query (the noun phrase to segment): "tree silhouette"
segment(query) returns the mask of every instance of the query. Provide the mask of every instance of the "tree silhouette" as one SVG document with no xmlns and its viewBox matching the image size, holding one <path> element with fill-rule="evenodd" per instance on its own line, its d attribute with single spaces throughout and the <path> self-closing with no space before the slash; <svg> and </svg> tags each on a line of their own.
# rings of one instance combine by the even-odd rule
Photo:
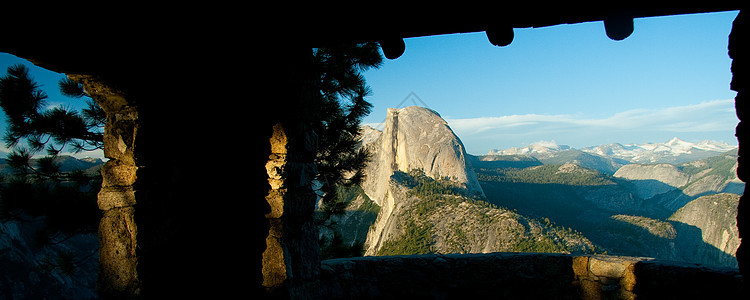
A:
<svg viewBox="0 0 750 300">
<path fill-rule="evenodd" d="M 87 107 L 79 111 L 58 106 L 49 106 L 47 102 L 48 96 L 31 77 L 26 66 L 20 64 L 8 67 L 6 76 L 0 77 L 0 104 L 7 117 L 7 128 L 3 138 L 7 147 L 12 150 L 8 155 L 7 163 L 13 172 L 13 177 L 3 179 L 0 188 L 0 220 L 9 219 L 22 219 L 26 216 L 45 216 L 46 225 L 41 236 L 51 237 L 61 233 L 66 236 L 80 232 L 95 232 L 99 216 L 96 197 L 101 178 L 97 171 L 90 175 L 83 170 L 63 170 L 58 155 L 66 151 L 75 153 L 103 148 L 103 126 L 107 119 L 102 109 L 91 98 L 87 99 Z M 64 79 L 59 82 L 59 87 L 63 95 L 75 98 L 83 98 L 87 97 L 81 85 L 71 80 Z M 41 152 L 45 152 L 43 157 L 36 156 Z"/>
<path fill-rule="evenodd" d="M 54 159 L 67 148 L 74 153 L 103 149 L 103 127 L 106 121 L 106 117 L 102 109 L 90 98 L 86 101 L 88 106 L 79 112 L 69 108 L 47 105 L 48 96 L 31 77 L 28 68 L 21 63 L 8 68 L 6 76 L 0 77 L 0 105 L 8 118 L 8 126 L 3 137 L 7 147 L 12 150 L 8 157 L 9 166 L 19 175 L 30 175 L 40 179 L 65 180 L 86 180 L 80 172 L 61 172 Z M 59 88 L 63 95 L 75 98 L 88 97 L 81 85 L 69 79 L 64 79 L 59 82 Z M 32 165 L 31 158 L 44 150 L 47 155 L 39 160 Z"/>
<path fill-rule="evenodd" d="M 346 205 L 337 195 L 336 185 L 349 186 L 360 183 L 364 176 L 363 170 L 369 159 L 369 153 L 364 149 L 359 147 L 360 127 L 361 120 L 370 113 L 372 106 L 365 98 L 371 95 L 371 91 L 365 82 L 362 72 L 372 68 L 377 68 L 383 63 L 378 43 L 365 43 L 361 44 L 350 44 L 314 49 L 312 53 L 312 59 L 316 74 L 316 84 L 319 92 L 316 96 L 318 119 L 311 125 L 318 137 L 318 150 L 316 161 L 318 172 L 316 179 L 320 184 L 319 193 L 322 197 L 321 211 L 328 216 L 342 213 Z"/>
</svg>

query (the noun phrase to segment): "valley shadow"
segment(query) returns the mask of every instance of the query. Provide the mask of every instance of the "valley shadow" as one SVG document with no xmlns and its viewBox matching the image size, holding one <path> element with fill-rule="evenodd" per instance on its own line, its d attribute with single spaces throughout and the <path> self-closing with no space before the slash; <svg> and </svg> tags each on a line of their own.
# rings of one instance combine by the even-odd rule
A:
<svg viewBox="0 0 750 300">
<path fill-rule="evenodd" d="M 336 213 L 327 212 L 319 207 L 316 208 L 315 215 L 315 222 L 318 228 L 319 234 L 318 244 L 321 249 L 321 257 L 325 259 L 351 257 L 362 256 L 364 253 L 364 245 L 370 228 L 375 222 L 379 213 L 380 207 L 368 198 L 361 187 L 355 185 L 350 187 L 339 186 L 336 191 L 340 204 L 344 206 L 343 211 Z"/>
<path fill-rule="evenodd" d="M 745 184 L 743 183 L 730 182 L 727 186 L 723 188 L 721 192 L 718 192 L 719 193 L 727 193 L 736 194 L 742 196 L 744 192 Z M 710 191 L 706 191 L 708 192 L 699 193 L 693 196 L 684 195 L 687 197 L 691 197 L 692 199 L 690 200 L 693 200 L 703 196 L 718 194 L 717 193 L 717 192 Z"/>
<path fill-rule="evenodd" d="M 377 217 L 377 212 L 358 210 L 350 210 L 341 215 L 331 217 L 325 222 L 319 219 L 318 229 L 319 231 L 319 237 L 318 244 L 321 249 L 321 259 L 327 259 L 342 258 L 363 256 L 365 251 L 364 246 L 370 226 L 373 225 Z M 323 215 L 316 211 L 316 218 L 320 218 Z"/>
<path fill-rule="evenodd" d="M 704 241 L 702 235 L 702 230 L 695 226 L 676 221 L 667 221 L 674 229 L 674 233 L 667 236 L 659 236 L 640 226 L 615 219 L 602 223 L 600 232 L 592 232 L 589 238 L 594 242 L 610 250 L 607 254 L 657 258 L 661 260 L 707 265 L 708 266 L 737 268 L 737 261 L 735 257 Z"/>
<path fill-rule="evenodd" d="M 692 195 L 685 194 L 682 190 L 678 189 L 656 195 L 651 198 L 645 200 L 649 206 L 660 208 L 662 211 L 653 216 L 653 218 L 662 219 L 666 219 L 690 202 L 703 196 L 713 195 L 721 193 L 728 193 L 742 195 L 745 187 L 744 183 L 738 183 L 730 182 L 727 186 L 723 188 L 721 192 L 708 191 Z"/>
<path fill-rule="evenodd" d="M 745 188 L 745 183 L 743 182 L 731 182 L 727 184 L 727 185 L 723 190 L 723 192 L 732 193 L 740 195 L 743 195 Z"/>
<path fill-rule="evenodd" d="M 685 262 L 696 263 L 726 267 L 738 268 L 736 257 L 733 256 L 710 244 L 703 241 L 702 230 L 698 227 L 677 221 L 669 221 L 673 226 L 677 232 L 677 236 L 675 246 L 677 250 L 678 258 Z"/>
<path fill-rule="evenodd" d="M 640 216 L 665 221 L 675 210 L 658 209 L 655 199 L 643 200 L 638 206 L 617 210 L 605 209 L 583 198 L 577 190 L 582 187 L 560 184 L 508 183 L 502 182 L 480 181 L 489 202 L 517 212 L 525 216 L 536 218 L 547 218 L 559 225 L 577 230 L 594 243 L 604 248 L 608 254 L 657 258 L 665 260 L 723 266 L 736 267 L 736 258 L 703 241 L 701 229 L 681 222 L 669 221 L 677 232 L 676 237 L 670 238 L 658 236 L 639 226 L 611 218 L 617 214 Z M 686 203 L 695 198 L 681 193 L 672 196 L 690 198 Z"/>
<path fill-rule="evenodd" d="M 667 193 L 678 189 L 673 186 L 667 184 L 661 181 L 653 179 L 627 179 L 629 183 L 621 183 L 629 186 L 632 192 L 638 196 L 643 199 L 648 199 L 661 194 Z"/>
<path fill-rule="evenodd" d="M 620 210 L 616 211 L 603 208 L 581 196 L 580 189 L 599 186 L 575 186 L 563 184 L 545 183 L 499 182 L 479 181 L 490 203 L 516 211 L 524 215 L 535 217 L 547 217 L 554 220 L 561 225 L 577 229 L 581 223 L 596 223 L 614 214 L 633 214 L 637 215 L 652 214 L 648 208 L 644 208 L 642 203 L 633 207 L 624 207 Z"/>
</svg>

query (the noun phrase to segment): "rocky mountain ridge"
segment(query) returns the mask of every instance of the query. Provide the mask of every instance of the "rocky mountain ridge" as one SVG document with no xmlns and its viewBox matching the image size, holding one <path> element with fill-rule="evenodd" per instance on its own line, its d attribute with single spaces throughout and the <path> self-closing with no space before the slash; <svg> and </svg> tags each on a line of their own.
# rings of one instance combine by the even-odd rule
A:
<svg viewBox="0 0 750 300">
<path fill-rule="evenodd" d="M 426 253 L 467 253 L 505 251 L 528 251 L 593 253 L 597 247 L 584 237 L 570 230 L 537 220 L 488 203 L 471 163 L 474 158 L 466 153 L 462 143 L 438 113 L 422 107 L 407 107 L 402 109 L 389 109 L 385 127 L 382 132 L 366 127 L 362 130 L 362 147 L 369 148 L 373 158 L 366 171 L 367 177 L 361 185 L 365 195 L 380 207 L 376 219 L 370 228 L 364 243 L 365 255 L 413 254 Z"/>
<path fill-rule="evenodd" d="M 412 106 L 400 109 L 389 108 L 387 114 L 384 130 L 380 133 L 365 129 L 364 139 L 362 147 L 368 148 L 372 155 L 372 159 L 367 169 L 367 176 L 362 185 L 366 194 L 378 204 L 382 206 L 386 194 L 388 181 L 395 171 L 407 172 L 413 169 L 422 169 L 427 176 L 435 179 L 446 178 L 474 193 L 484 195 L 472 169 L 463 144 L 444 120 L 436 112 L 422 107 Z"/>
<path fill-rule="evenodd" d="M 698 261 L 712 261 L 724 266 L 736 266 L 735 255 L 740 243 L 739 233 L 737 226 L 737 209 L 739 202 L 739 195 L 730 192 L 699 197 L 683 206 L 668 219 L 676 224 L 678 230 L 685 228 L 697 228 L 700 232 L 700 236 L 703 243 L 697 243 L 689 241 L 683 241 L 678 238 L 679 247 L 691 250 L 684 255 L 689 255 L 691 260 Z"/>
<path fill-rule="evenodd" d="M 361 242 L 367 255 L 507 251 L 609 253 L 736 267 L 732 251 L 735 230 L 724 230 L 706 237 L 700 235 L 702 228 L 731 228 L 731 216 L 711 221 L 696 215 L 670 217 L 682 208 L 705 202 L 705 197 L 719 193 L 742 194 L 745 185 L 736 178 L 736 147 L 711 142 L 690 143 L 675 139 L 665 143 L 636 145 L 611 144 L 609 148 L 574 149 L 549 143 L 477 156 L 467 154 L 460 140 L 436 112 L 425 108 L 389 109 L 384 131 L 363 127 L 361 146 L 369 148 L 374 158 L 366 171 L 367 177 L 361 186 L 362 192 L 352 203 L 343 222 L 356 241 L 346 241 L 351 245 Z M 637 152 L 656 154 L 667 161 L 659 164 L 640 164 L 621 158 Z M 709 215 L 719 215 L 718 206 L 699 206 Z M 711 153 L 710 157 L 679 163 L 673 162 Z M 367 220 L 368 224 L 359 226 L 356 220 Z M 690 254 L 684 249 L 702 249 Z M 415 185 L 420 180 L 429 184 Z"/>
<path fill-rule="evenodd" d="M 527 146 L 504 149 L 496 149 L 489 151 L 486 155 L 527 155 L 542 159 L 549 159 L 558 156 L 562 153 L 571 150 L 577 150 L 594 155 L 618 161 L 623 165 L 630 163 L 640 163 L 644 164 L 667 163 L 677 164 L 706 158 L 721 154 L 725 152 L 737 150 L 737 146 L 726 143 L 706 140 L 695 143 L 684 141 L 675 137 L 671 140 L 661 143 L 627 144 L 613 143 L 576 149 L 566 145 L 559 145 L 553 141 L 547 142 L 538 142 Z"/>
<path fill-rule="evenodd" d="M 437 112 L 425 108 L 413 106 L 400 109 L 388 108 L 384 130 L 379 133 L 364 128 L 364 137 L 362 146 L 368 149 L 373 156 L 365 172 L 366 177 L 362 184 L 363 192 L 380 207 L 380 212 L 367 237 L 367 254 L 375 254 L 381 243 L 389 237 L 393 228 L 394 220 L 399 214 L 398 210 L 401 206 L 402 198 L 393 196 L 399 194 L 391 183 L 391 178 L 395 172 L 408 172 L 415 169 L 422 170 L 426 176 L 435 179 L 446 179 L 460 187 L 464 188 L 472 194 L 485 196 L 467 158 L 463 144 Z"/>
<path fill-rule="evenodd" d="M 57 164 L 62 172 L 68 172 L 76 170 L 81 170 L 88 174 L 98 172 L 101 167 L 104 163 L 103 159 L 90 157 L 82 158 L 78 158 L 68 155 L 59 155 L 54 159 L 54 163 Z M 0 175 L 11 175 L 13 171 L 9 168 L 6 156 L 0 154 Z M 36 164 L 37 159 L 31 159 L 32 165 Z"/>
<path fill-rule="evenodd" d="M 387 217 L 387 227 L 378 235 L 377 228 L 372 228 L 368 235 L 366 255 L 387 255 L 441 253 L 537 252 L 594 253 L 599 250 L 592 242 L 573 230 L 557 226 L 548 222 L 524 216 L 510 210 L 492 205 L 484 200 L 473 199 L 462 195 L 427 192 L 408 183 L 412 180 L 433 180 L 423 177 L 419 179 L 421 174 L 413 172 L 409 174 L 397 174 L 392 177 L 390 190 L 394 199 L 398 199 L 391 215 Z M 379 218 L 386 217 L 380 214 Z"/>
<path fill-rule="evenodd" d="M 736 175 L 737 163 L 737 155 L 731 152 L 716 156 L 681 164 L 631 164 L 621 167 L 613 176 L 626 179 L 633 183 L 638 196 L 644 199 L 651 199 L 671 211 L 675 211 L 691 201 L 701 196 L 720 193 L 730 193 L 742 195 L 745 185 Z"/>
</svg>

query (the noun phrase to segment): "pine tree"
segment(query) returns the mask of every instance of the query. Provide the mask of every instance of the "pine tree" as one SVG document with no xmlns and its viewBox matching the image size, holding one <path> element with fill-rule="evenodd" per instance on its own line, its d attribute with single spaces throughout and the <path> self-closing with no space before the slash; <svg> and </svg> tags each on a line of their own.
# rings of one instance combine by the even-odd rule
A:
<svg viewBox="0 0 750 300">
<path fill-rule="evenodd" d="M 99 149 L 103 149 L 103 128 L 106 118 L 102 109 L 91 99 L 86 100 L 88 107 L 79 111 L 59 106 L 47 107 L 48 96 L 31 77 L 28 68 L 21 63 L 8 68 L 6 76 L 0 77 L 0 104 L 8 119 L 8 126 L 3 139 L 12 152 L 8 156 L 9 166 L 20 176 L 31 176 L 41 180 L 87 180 L 80 172 L 65 173 L 54 163 L 57 156 L 67 149 L 74 153 Z M 81 85 L 71 80 L 64 79 L 59 82 L 59 87 L 63 95 L 75 98 L 87 97 Z M 36 163 L 32 165 L 31 158 L 44 150 L 47 154 Z"/>
<path fill-rule="evenodd" d="M 47 236 L 53 236 L 60 231 L 70 235 L 79 232 L 95 232 L 98 221 L 98 208 L 96 204 L 96 195 L 101 178 L 99 174 L 87 174 L 82 170 L 62 171 L 57 162 L 58 155 L 68 151 L 75 153 L 103 148 L 103 128 L 106 118 L 102 109 L 91 99 L 87 100 L 87 107 L 79 111 L 68 108 L 47 105 L 48 96 L 32 78 L 26 65 L 18 64 L 8 68 L 5 76 L 0 77 L 0 104 L 7 117 L 7 128 L 3 138 L 10 151 L 7 162 L 14 174 L 12 178 L 5 178 L 0 187 L 0 220 L 14 218 L 23 214 L 46 217 L 47 227 L 42 230 Z M 86 98 L 87 96 L 80 84 L 65 78 L 58 83 L 63 95 L 75 98 Z M 40 157 L 40 152 L 46 152 L 44 156 Z"/>
<path fill-rule="evenodd" d="M 365 43 L 363 44 L 350 44 L 324 48 L 315 48 L 312 53 L 313 64 L 316 71 L 316 84 L 319 90 L 317 119 L 313 125 L 313 129 L 318 136 L 318 153 L 316 159 L 318 174 L 316 179 L 321 185 L 319 190 L 323 201 L 322 212 L 327 215 L 342 213 L 346 205 L 337 195 L 335 185 L 349 186 L 360 183 L 364 176 L 363 170 L 369 159 L 369 153 L 364 149 L 359 147 L 360 127 L 361 120 L 370 113 L 372 106 L 365 98 L 371 95 L 371 91 L 365 82 L 362 72 L 372 68 L 377 68 L 383 63 L 378 43 Z"/>
</svg>

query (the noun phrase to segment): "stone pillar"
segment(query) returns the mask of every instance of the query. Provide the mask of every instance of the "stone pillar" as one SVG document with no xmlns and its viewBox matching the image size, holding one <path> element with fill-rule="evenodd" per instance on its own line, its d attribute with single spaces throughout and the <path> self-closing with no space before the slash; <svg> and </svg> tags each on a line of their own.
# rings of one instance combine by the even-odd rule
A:
<svg viewBox="0 0 750 300">
<path fill-rule="evenodd" d="M 283 231 L 282 229 L 281 218 L 284 212 L 284 195 L 286 194 L 285 183 L 285 171 L 288 139 L 280 123 L 273 126 L 273 132 L 270 139 L 271 151 L 266 168 L 268 175 L 268 181 L 271 187 L 266 198 L 266 200 L 272 209 L 266 216 L 271 226 L 266 241 L 266 249 L 263 253 L 263 286 L 269 289 L 281 287 L 289 277 L 291 272 L 290 265 L 289 253 L 282 244 Z"/>
<path fill-rule="evenodd" d="M 735 100 L 736 111 L 739 122 L 736 128 L 736 135 L 739 144 L 737 177 L 744 182 L 750 182 L 750 135 L 750 100 L 747 93 L 748 53 L 747 42 L 748 44 L 747 22 L 745 17 L 746 11 L 741 11 L 733 23 L 732 30 L 729 37 L 728 53 L 733 62 L 731 68 L 732 74 L 731 89 L 737 92 Z M 746 279 L 750 277 L 750 244 L 744 240 L 750 235 L 749 207 L 750 203 L 750 196 L 747 184 L 743 195 L 740 199 L 738 208 L 737 223 L 741 243 L 736 253 L 740 271 Z"/>
<path fill-rule="evenodd" d="M 138 114 L 135 107 L 129 105 L 123 94 L 85 75 L 68 75 L 71 79 L 83 84 L 85 90 L 103 109 L 107 116 L 104 132 L 104 156 L 109 159 L 101 169 L 102 179 L 102 186 L 98 196 L 98 206 L 103 212 L 99 227 L 99 265 L 98 288 L 101 297 L 105 299 L 128 299 L 137 298 L 140 292 L 140 282 L 137 270 L 138 258 L 136 251 L 138 244 L 137 239 L 138 227 L 134 221 L 136 199 L 134 187 L 137 168 L 134 157 L 135 138 L 138 126 Z"/>
<path fill-rule="evenodd" d="M 270 138 L 271 152 L 266 167 L 270 189 L 266 197 L 270 210 L 266 215 L 270 227 L 266 241 L 266 249 L 263 254 L 263 285 L 270 296 L 281 298 L 300 296 L 309 292 L 320 266 L 317 228 L 314 223 L 314 213 L 317 197 L 312 188 L 312 181 L 316 173 L 314 161 L 317 138 L 313 132 L 300 124 L 289 125 L 278 123 L 273 126 L 273 131 Z"/>
</svg>

